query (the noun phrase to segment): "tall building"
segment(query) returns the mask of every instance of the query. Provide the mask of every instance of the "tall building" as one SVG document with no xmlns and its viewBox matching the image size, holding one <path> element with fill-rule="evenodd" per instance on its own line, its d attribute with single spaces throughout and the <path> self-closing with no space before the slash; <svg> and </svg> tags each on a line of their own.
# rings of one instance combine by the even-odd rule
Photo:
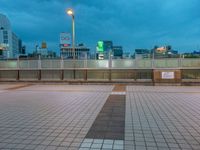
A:
<svg viewBox="0 0 200 150">
<path fill-rule="evenodd" d="M 113 49 L 113 42 L 111 41 L 98 41 L 96 50 L 97 50 L 96 56 L 97 54 L 97 59 L 109 59 L 109 55 L 112 53 Z"/>
<path fill-rule="evenodd" d="M 0 13 L 0 26 L 1 24 L 0 28 L 6 30 L 11 30 L 11 26 L 10 22 L 6 16 Z"/>
<path fill-rule="evenodd" d="M 0 57 L 7 58 L 17 58 L 21 47 L 23 47 L 19 45 L 23 42 L 20 43 L 20 40 L 14 32 L 12 31 L 10 22 L 6 16 L 2 14 L 0 14 L 0 52 L 1 50 L 0 55 Z"/>
<path fill-rule="evenodd" d="M 122 46 L 113 46 L 113 55 L 114 59 L 120 58 L 121 60 L 123 57 L 123 50 Z"/>
<path fill-rule="evenodd" d="M 101 60 L 102 59 L 109 59 L 111 57 L 114 59 L 120 59 L 118 58 L 122 59 L 123 57 L 123 47 L 121 46 L 117 46 L 113 45 L 113 42 L 111 41 L 99 41 L 97 42 L 96 53 L 96 58 Z"/>
</svg>

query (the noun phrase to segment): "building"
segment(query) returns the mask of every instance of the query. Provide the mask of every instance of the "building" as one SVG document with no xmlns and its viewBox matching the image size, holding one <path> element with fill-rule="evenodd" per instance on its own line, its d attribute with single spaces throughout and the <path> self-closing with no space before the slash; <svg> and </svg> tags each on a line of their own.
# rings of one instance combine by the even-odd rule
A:
<svg viewBox="0 0 200 150">
<path fill-rule="evenodd" d="M 90 49 L 86 47 L 83 45 L 79 45 L 75 47 L 75 59 L 88 59 L 90 56 Z M 67 59 L 73 59 L 74 52 L 72 47 L 61 47 L 61 54 L 60 54 L 62 58 Z"/>
<path fill-rule="evenodd" d="M 19 55 L 25 55 L 26 53 L 26 46 L 23 46 L 22 44 L 22 40 L 20 38 L 18 42 L 19 42 Z"/>
<path fill-rule="evenodd" d="M 123 55 L 123 59 L 131 59 L 132 57 L 130 52 L 124 52 Z"/>
<path fill-rule="evenodd" d="M 30 58 L 38 58 L 36 59 L 41 58 L 43 59 L 48 58 L 56 58 L 57 56 L 56 57 L 56 52 L 53 51 L 48 49 L 47 44 L 44 40 L 41 44 L 41 46 L 37 45 L 35 47 L 35 51 L 34 49 L 33 53 L 29 53 L 28 56 Z M 26 47 L 22 47 L 22 52 L 26 50 L 24 50 L 25 48 Z"/>
<path fill-rule="evenodd" d="M 198 51 L 194 51 L 190 53 L 184 53 L 182 56 L 182 57 L 187 58 L 200 58 L 200 50 Z"/>
<path fill-rule="evenodd" d="M 122 46 L 113 46 L 112 53 L 113 51 L 113 58 L 116 59 L 120 58 L 121 60 L 123 57 L 123 50 Z"/>
<path fill-rule="evenodd" d="M 75 55 L 75 59 L 88 59 L 90 56 L 90 49 L 88 48 L 83 44 L 79 44 L 76 46 L 75 47 L 75 54 L 72 46 L 71 34 L 66 32 L 61 32 L 60 35 L 60 56 L 65 59 L 73 59 L 74 57 L 74 53 Z"/>
<path fill-rule="evenodd" d="M 113 42 L 111 41 L 98 41 L 97 44 L 96 51 L 96 55 L 97 59 L 109 59 L 109 57 L 112 53 L 113 49 Z"/>
<path fill-rule="evenodd" d="M 37 54 L 41 56 L 42 57 L 47 57 L 48 53 L 47 43 L 44 41 L 42 42 L 40 47 L 36 46 L 36 50 Z"/>
<path fill-rule="evenodd" d="M 123 57 L 123 47 L 121 46 L 114 46 L 112 41 L 99 41 L 97 42 L 96 53 L 96 58 L 99 59 L 109 59 L 111 57 L 114 59 L 122 59 Z"/>
<path fill-rule="evenodd" d="M 146 49 L 135 49 L 135 57 L 136 59 L 140 59 L 141 57 L 141 59 L 145 58 L 149 58 L 151 54 L 150 50 Z"/>
<path fill-rule="evenodd" d="M 0 13 L 0 23 L 1 27 L 0 28 L 6 30 L 11 30 L 11 26 L 10 22 L 6 16 Z"/>
<path fill-rule="evenodd" d="M 161 47 L 155 46 L 153 50 L 152 48 L 152 57 L 157 58 L 175 58 L 179 57 L 178 51 L 171 49 L 173 48 L 169 45 L 167 46 L 163 46 Z"/>
<path fill-rule="evenodd" d="M 19 54 L 20 50 L 22 47 L 22 42 L 13 31 L 12 31 L 10 22 L 6 16 L 2 14 L 0 14 L 0 52 L 0 57 L 5 58 L 17 58 Z"/>
</svg>

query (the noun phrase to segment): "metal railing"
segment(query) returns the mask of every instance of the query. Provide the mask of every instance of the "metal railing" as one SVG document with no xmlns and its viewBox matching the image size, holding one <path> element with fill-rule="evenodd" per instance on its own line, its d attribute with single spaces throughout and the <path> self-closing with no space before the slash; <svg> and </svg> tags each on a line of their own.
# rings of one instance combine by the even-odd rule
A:
<svg viewBox="0 0 200 150">
<path fill-rule="evenodd" d="M 191 69 L 200 69 L 200 59 L 179 59 L 173 58 L 171 59 L 141 59 L 139 60 L 135 59 L 131 59 L 101 60 L 74 60 L 76 61 L 70 60 L 64 60 L 60 59 L 56 60 L 52 59 L 53 60 L 8 60 L 0 61 L 0 70 L 17 70 L 29 70 L 27 69 L 34 70 L 42 69 L 40 70 L 51 69 L 59 69 L 57 70 L 64 69 L 156 69 L 170 68 Z"/>
</svg>

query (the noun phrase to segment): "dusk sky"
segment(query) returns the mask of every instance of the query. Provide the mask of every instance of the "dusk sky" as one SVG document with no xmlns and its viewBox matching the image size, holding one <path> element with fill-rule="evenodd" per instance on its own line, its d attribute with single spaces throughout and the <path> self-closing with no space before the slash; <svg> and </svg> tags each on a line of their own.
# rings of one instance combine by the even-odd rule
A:
<svg viewBox="0 0 200 150">
<path fill-rule="evenodd" d="M 9 19 L 11 23 L 13 31 L 22 39 L 29 52 L 33 50 L 36 44 L 45 41 L 47 42 L 49 49 L 51 49 L 59 51 L 59 36 L 60 32 L 71 32 L 71 17 L 66 15 L 65 9 L 69 7 L 75 9 L 76 33 L 76 43 L 84 43 L 94 51 L 98 40 L 112 40 L 115 45 L 122 45 L 125 51 L 133 52 L 135 48 L 146 48 L 150 49 L 155 45 L 161 46 L 166 45 L 172 45 L 172 47 L 180 52 L 190 51 L 200 49 L 200 0 L 118 0 L 42 0 L 0 0 L 0 12 L 6 15 Z"/>
</svg>

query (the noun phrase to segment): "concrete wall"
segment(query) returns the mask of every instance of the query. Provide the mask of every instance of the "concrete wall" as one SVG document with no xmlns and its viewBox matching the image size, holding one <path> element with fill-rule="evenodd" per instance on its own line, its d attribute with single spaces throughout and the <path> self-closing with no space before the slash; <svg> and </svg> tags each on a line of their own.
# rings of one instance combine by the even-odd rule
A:
<svg viewBox="0 0 200 150">
<path fill-rule="evenodd" d="M 46 69 L 40 70 L 34 69 L 36 70 L 0 70 L 0 81 L 43 81 L 55 81 L 64 82 L 62 81 L 69 82 L 89 82 L 93 81 L 100 82 L 117 82 L 136 83 L 140 82 L 145 83 L 151 83 L 157 85 L 198 85 L 200 82 L 200 70 L 198 69 L 183 69 L 185 70 L 177 69 L 97 69 L 99 70 L 93 69 L 78 69 L 74 70 L 72 69 L 66 70 L 62 70 L 58 69 L 56 70 Z M 162 72 L 174 72 L 174 78 L 172 79 L 163 79 L 162 76 Z"/>
<path fill-rule="evenodd" d="M 182 79 L 181 72 L 181 70 L 175 69 L 166 69 L 168 70 L 164 69 L 155 69 L 153 73 L 154 75 L 154 83 L 175 83 L 179 84 L 178 83 L 180 84 Z M 172 79 L 168 79 L 162 78 L 162 72 L 173 72 L 174 74 L 174 78 Z"/>
</svg>

